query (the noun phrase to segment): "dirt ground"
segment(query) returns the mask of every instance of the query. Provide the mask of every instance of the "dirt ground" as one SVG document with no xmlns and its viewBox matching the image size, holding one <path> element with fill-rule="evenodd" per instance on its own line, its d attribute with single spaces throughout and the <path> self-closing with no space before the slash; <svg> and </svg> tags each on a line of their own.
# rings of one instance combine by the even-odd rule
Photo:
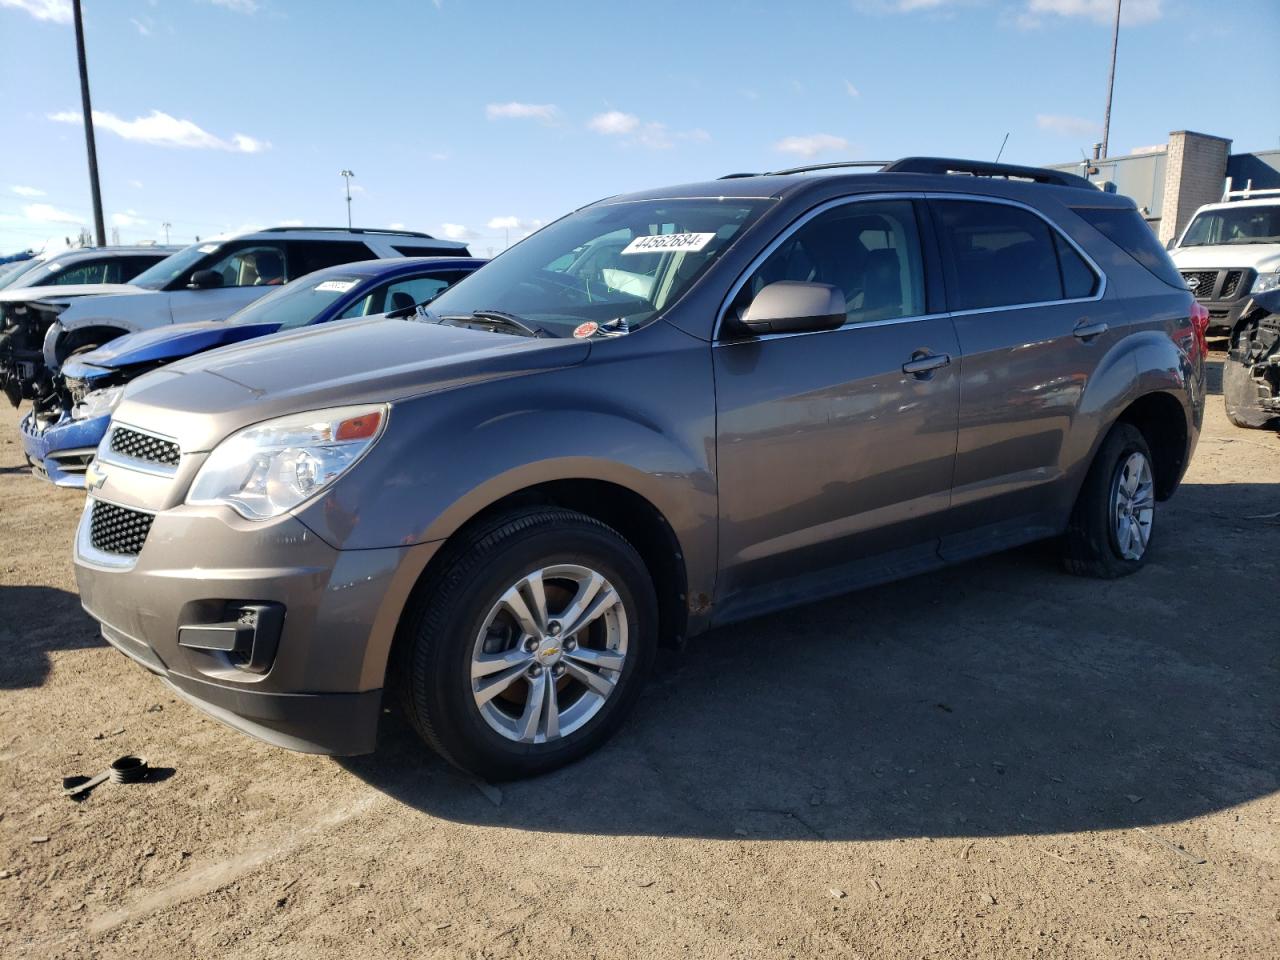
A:
<svg viewBox="0 0 1280 960">
<path fill-rule="evenodd" d="M 379 957 L 855 957 L 1272 958 L 1280 956 L 1280 566 L 1280 434 L 1231 428 L 1215 386 L 1200 447 L 1180 493 L 1160 509 L 1150 565 L 1134 578 L 1105 584 L 1060 573 L 1050 550 L 1037 546 L 727 629 L 704 638 L 651 686 L 634 718 L 601 753 L 552 776 L 495 789 L 457 777 L 388 715 L 377 755 L 344 762 L 291 754 L 236 734 L 171 696 L 162 684 L 103 643 L 78 605 L 69 548 L 84 495 L 45 486 L 26 474 L 11 413 L 0 418 L 0 952 L 5 957 Z M 144 754 L 164 779 L 134 786 L 104 786 L 78 805 L 60 795 L 62 776 L 94 773 L 122 753 Z"/>
</svg>

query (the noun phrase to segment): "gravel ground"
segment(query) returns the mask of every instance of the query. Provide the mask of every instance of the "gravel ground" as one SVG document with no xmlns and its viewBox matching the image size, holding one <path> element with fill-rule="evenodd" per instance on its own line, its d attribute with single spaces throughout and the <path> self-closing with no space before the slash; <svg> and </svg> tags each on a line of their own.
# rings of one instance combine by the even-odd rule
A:
<svg viewBox="0 0 1280 960">
<path fill-rule="evenodd" d="M 69 548 L 83 496 L 40 484 L 27 475 L 11 414 L 0 419 L 0 951 L 4 957 L 696 957 L 1280 957 L 1280 633 L 1276 626 L 1280 517 L 1280 435 L 1231 428 L 1214 393 L 1199 451 L 1180 493 L 1160 510 L 1151 562 L 1139 576 L 1110 584 L 1065 576 L 1046 547 L 1032 547 L 712 633 L 653 683 L 634 718 L 601 753 L 547 778 L 495 788 L 460 779 L 388 715 L 377 755 L 341 762 L 264 747 L 205 718 L 99 639 L 77 601 Z M 103 786 L 80 804 L 60 796 L 62 776 L 93 773 L 122 753 L 143 753 L 165 778 L 139 786 Z"/>
</svg>

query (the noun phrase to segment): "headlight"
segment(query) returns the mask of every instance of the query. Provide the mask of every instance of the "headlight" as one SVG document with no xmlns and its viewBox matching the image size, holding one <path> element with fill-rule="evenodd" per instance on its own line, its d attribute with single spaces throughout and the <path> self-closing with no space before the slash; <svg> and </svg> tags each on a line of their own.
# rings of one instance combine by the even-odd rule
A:
<svg viewBox="0 0 1280 960">
<path fill-rule="evenodd" d="M 384 428 L 390 410 L 384 405 L 343 407 L 298 414 L 267 421 L 236 432 L 218 444 L 198 472 L 186 499 L 192 505 L 226 504 L 247 519 L 260 520 L 279 516 L 311 498 L 351 468 L 375 442 Z"/>
<path fill-rule="evenodd" d="M 1253 294 L 1265 293 L 1280 288 L 1280 270 L 1268 273 L 1259 273 L 1255 278 L 1249 292 Z"/>
<path fill-rule="evenodd" d="M 87 394 L 80 403 L 76 404 L 72 409 L 70 417 L 74 420 L 84 420 L 111 413 L 118 405 L 124 391 L 124 386 L 119 386 L 94 391 Z"/>
</svg>

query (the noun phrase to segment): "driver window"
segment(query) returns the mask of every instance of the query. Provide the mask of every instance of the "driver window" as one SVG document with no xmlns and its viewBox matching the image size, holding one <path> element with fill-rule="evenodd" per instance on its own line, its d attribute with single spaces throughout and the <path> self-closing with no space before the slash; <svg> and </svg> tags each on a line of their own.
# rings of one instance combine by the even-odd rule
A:
<svg viewBox="0 0 1280 960">
<path fill-rule="evenodd" d="M 848 322 L 855 324 L 925 314 L 923 263 L 913 203 L 909 201 L 851 202 L 822 213 L 789 235 L 747 281 L 735 302 L 735 309 L 744 310 L 764 286 L 777 281 L 805 281 L 832 284 L 844 291 Z"/>
<path fill-rule="evenodd" d="M 282 247 L 270 245 L 260 245 L 236 250 L 209 268 L 222 275 L 224 287 L 280 285 L 286 282 L 285 256 Z"/>
</svg>

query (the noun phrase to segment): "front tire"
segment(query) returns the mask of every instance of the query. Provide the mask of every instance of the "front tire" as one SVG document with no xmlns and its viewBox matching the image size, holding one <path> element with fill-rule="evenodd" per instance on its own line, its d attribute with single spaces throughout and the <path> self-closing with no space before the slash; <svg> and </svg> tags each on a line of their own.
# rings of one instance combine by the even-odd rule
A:
<svg viewBox="0 0 1280 960">
<path fill-rule="evenodd" d="M 585 515 L 555 507 L 504 516 L 465 535 L 422 587 L 400 635 L 397 668 L 402 703 L 410 721 L 427 743 L 453 765 L 486 779 L 499 780 L 540 774 L 577 759 L 606 742 L 632 709 L 652 665 L 657 645 L 657 603 L 653 585 L 639 554 L 619 533 Z"/>
<path fill-rule="evenodd" d="M 1076 575 L 1112 579 L 1133 574 L 1145 564 L 1154 528 L 1154 472 L 1150 451 L 1142 433 L 1131 424 L 1118 423 L 1109 431 L 1094 459 L 1076 502 L 1063 542 L 1063 562 L 1066 569 Z"/>
</svg>

